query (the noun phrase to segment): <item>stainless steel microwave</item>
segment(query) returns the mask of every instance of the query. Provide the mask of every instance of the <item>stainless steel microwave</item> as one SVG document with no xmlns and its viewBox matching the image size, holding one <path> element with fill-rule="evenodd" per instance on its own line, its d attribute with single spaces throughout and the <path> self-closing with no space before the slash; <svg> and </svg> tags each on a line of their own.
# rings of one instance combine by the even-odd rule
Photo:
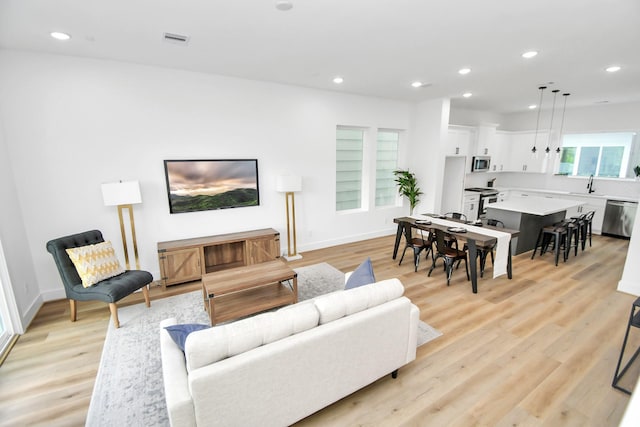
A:
<svg viewBox="0 0 640 427">
<path fill-rule="evenodd" d="M 471 171 L 474 172 L 484 172 L 489 171 L 490 165 L 490 159 L 492 159 L 488 156 L 474 156 L 472 160 L 472 166 Z"/>
</svg>

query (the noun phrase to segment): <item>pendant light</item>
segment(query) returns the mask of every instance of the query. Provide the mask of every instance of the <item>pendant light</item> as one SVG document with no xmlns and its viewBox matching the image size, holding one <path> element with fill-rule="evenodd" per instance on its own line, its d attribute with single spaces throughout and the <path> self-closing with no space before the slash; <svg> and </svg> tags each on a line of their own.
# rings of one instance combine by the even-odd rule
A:
<svg viewBox="0 0 640 427">
<path fill-rule="evenodd" d="M 550 123 L 549 130 L 548 141 L 547 146 L 545 150 L 545 156 L 548 157 L 551 150 L 550 149 L 550 145 L 552 134 L 552 129 L 554 116 L 556 99 L 557 93 L 560 91 L 557 89 L 552 90 L 553 94 L 554 94 L 552 106 Z"/>
<path fill-rule="evenodd" d="M 563 128 L 565 113 L 566 108 L 567 98 L 570 94 L 571 93 L 563 93 L 564 100 L 564 104 L 562 114 L 562 116 L 560 128 L 558 142 L 558 146 L 556 150 L 556 155 L 560 155 L 561 151 L 562 137 Z"/>
<path fill-rule="evenodd" d="M 531 150 L 532 154 L 535 156 L 537 151 L 536 144 L 539 125 L 541 108 L 542 107 L 543 91 L 548 87 L 544 86 L 540 86 L 539 88 L 540 92 L 540 99 L 538 105 L 538 111 L 536 125 L 534 140 L 534 144 Z"/>
</svg>

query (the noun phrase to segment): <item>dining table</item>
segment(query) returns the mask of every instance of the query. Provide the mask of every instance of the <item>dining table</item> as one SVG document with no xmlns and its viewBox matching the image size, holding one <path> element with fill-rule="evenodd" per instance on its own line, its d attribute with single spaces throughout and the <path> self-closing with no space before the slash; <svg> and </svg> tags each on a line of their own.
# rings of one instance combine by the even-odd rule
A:
<svg viewBox="0 0 640 427">
<path fill-rule="evenodd" d="M 510 229 L 477 223 L 469 223 L 459 220 L 447 218 L 434 214 L 426 214 L 394 218 L 394 223 L 398 224 L 393 252 L 393 259 L 396 259 L 402 236 L 403 223 L 408 223 L 414 228 L 430 232 L 438 229 L 442 230 L 467 244 L 468 253 L 469 270 L 473 294 L 478 292 L 478 276 L 477 259 L 478 249 L 490 249 L 499 244 L 497 236 L 502 236 L 504 243 L 508 238 L 508 247 L 502 251 L 502 256 L 506 257 L 506 276 L 512 280 L 511 240 L 519 235 L 519 230 Z M 498 251 L 496 251 L 496 263 L 497 261 Z"/>
</svg>

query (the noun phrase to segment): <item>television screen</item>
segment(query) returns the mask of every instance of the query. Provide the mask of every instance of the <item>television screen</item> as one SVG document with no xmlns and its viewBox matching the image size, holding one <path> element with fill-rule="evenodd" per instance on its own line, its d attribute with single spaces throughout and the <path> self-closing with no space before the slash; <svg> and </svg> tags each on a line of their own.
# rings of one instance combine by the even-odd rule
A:
<svg viewBox="0 0 640 427">
<path fill-rule="evenodd" d="M 258 172 L 257 159 L 238 159 L 234 160 L 165 160 L 164 164 L 170 211 L 172 213 L 178 213 L 231 208 L 259 205 Z"/>
</svg>

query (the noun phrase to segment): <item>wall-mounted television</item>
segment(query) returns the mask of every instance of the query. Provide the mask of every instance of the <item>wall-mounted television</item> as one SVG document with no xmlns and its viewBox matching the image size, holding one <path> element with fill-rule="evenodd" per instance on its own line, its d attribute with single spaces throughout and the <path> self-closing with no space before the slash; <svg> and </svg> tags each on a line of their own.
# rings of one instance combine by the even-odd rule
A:
<svg viewBox="0 0 640 427">
<path fill-rule="evenodd" d="M 255 206 L 259 206 L 258 165 L 257 159 L 222 159 L 218 160 L 164 160 L 166 182 L 170 212 L 177 213 Z"/>
</svg>

